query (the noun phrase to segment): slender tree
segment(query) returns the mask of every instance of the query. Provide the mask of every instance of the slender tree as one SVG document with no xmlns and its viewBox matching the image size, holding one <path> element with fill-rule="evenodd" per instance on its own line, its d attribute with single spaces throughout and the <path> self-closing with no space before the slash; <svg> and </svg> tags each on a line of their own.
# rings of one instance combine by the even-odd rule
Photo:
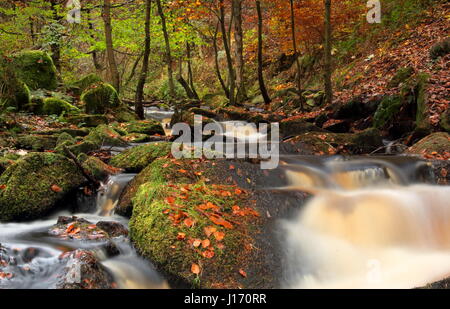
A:
<svg viewBox="0 0 450 309">
<path fill-rule="evenodd" d="M 193 76 L 191 61 L 191 44 L 188 42 L 186 42 L 187 63 L 188 71 L 188 82 L 192 91 L 193 94 L 196 100 L 199 100 L 199 97 L 197 92 L 195 88 Z"/>
<path fill-rule="evenodd" d="M 332 103 L 333 95 L 331 76 L 332 76 L 331 53 L 332 36 L 331 17 L 331 0 L 324 0 L 325 8 L 325 40 L 324 63 L 324 77 L 325 99 L 326 103 L 328 104 Z"/>
<path fill-rule="evenodd" d="M 223 43 L 226 55 L 228 72 L 229 93 L 229 97 L 228 95 L 230 105 L 235 105 L 235 77 L 234 72 L 233 63 L 227 37 L 227 31 L 225 25 L 225 11 L 224 0 L 219 0 L 219 18 L 220 26 L 222 34 Z"/>
<path fill-rule="evenodd" d="M 297 88 L 300 96 L 301 96 L 301 90 L 302 92 L 301 85 L 301 68 L 299 58 L 299 54 L 297 49 L 296 36 L 295 18 L 294 9 L 294 5 L 293 0 L 290 0 L 290 10 L 291 26 L 291 30 L 292 42 L 294 54 L 297 70 L 296 78 Z M 300 108 L 303 110 L 303 103 L 300 97 Z"/>
<path fill-rule="evenodd" d="M 214 52 L 215 68 L 216 74 L 219 80 L 221 86 L 224 92 L 226 97 L 229 99 L 230 95 L 229 90 L 222 77 L 219 64 L 218 55 L 218 49 L 217 38 L 219 26 L 220 21 L 219 21 L 216 26 L 216 27 L 213 38 L 212 37 L 213 43 Z"/>
<path fill-rule="evenodd" d="M 169 92 L 170 95 L 173 99 L 175 96 L 175 89 L 173 76 L 172 61 L 172 60 L 169 37 L 167 31 L 166 20 L 161 3 L 161 0 L 156 0 L 157 5 L 158 9 L 158 13 L 161 19 L 163 35 L 164 35 L 166 53 L 167 68 L 168 72 Z"/>
<path fill-rule="evenodd" d="M 120 89 L 120 76 L 115 58 L 113 44 L 112 32 L 111 17 L 111 0 L 104 0 L 103 5 L 103 13 L 102 15 L 104 23 L 105 38 L 106 44 L 106 51 L 108 63 L 109 74 L 113 85 L 119 93 Z"/>
<path fill-rule="evenodd" d="M 267 92 L 267 90 L 265 86 L 263 74 L 263 51 L 262 28 L 262 14 L 261 9 L 260 0 L 256 0 L 256 7 L 258 18 L 258 54 L 257 58 L 258 66 L 258 80 L 260 89 L 265 103 L 268 104 L 272 101 L 271 100 Z"/>
<path fill-rule="evenodd" d="M 58 40 L 56 40 L 50 44 L 50 48 L 52 53 L 52 59 L 56 68 L 58 72 L 61 72 L 61 61 L 60 63 L 61 53 L 59 35 L 58 33 L 55 33 L 56 37 L 58 37 Z M 51 0 L 50 2 L 52 13 L 53 22 L 56 24 L 59 23 L 60 19 L 61 19 L 58 13 L 57 5 L 60 5 L 59 0 Z M 59 30 L 53 29 L 50 31 L 57 31 Z"/>
<path fill-rule="evenodd" d="M 150 34 L 151 12 L 152 0 L 146 0 L 145 19 L 145 42 L 143 60 L 142 67 L 139 78 L 136 91 L 135 110 L 136 114 L 140 119 L 144 119 L 144 114 L 143 103 L 142 103 L 144 95 L 144 86 L 147 78 L 149 62 L 151 38 Z"/>
<path fill-rule="evenodd" d="M 236 103 L 240 103 L 246 99 L 247 97 L 245 86 L 244 71 L 243 45 L 243 40 L 242 17 L 242 0 L 233 0 L 234 24 L 235 53 L 236 77 Z"/>
</svg>

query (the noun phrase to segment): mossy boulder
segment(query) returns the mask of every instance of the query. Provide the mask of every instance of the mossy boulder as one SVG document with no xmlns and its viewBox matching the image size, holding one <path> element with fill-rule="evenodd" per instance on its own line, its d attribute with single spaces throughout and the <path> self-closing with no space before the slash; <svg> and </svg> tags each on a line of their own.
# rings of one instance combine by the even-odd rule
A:
<svg viewBox="0 0 450 309">
<path fill-rule="evenodd" d="M 57 86 L 57 72 L 51 57 L 46 53 L 42 51 L 24 51 L 18 54 L 13 57 L 13 63 L 18 78 L 26 84 L 31 90 L 42 89 L 54 90 Z"/>
<path fill-rule="evenodd" d="M 12 153 L 8 153 L 0 157 L 0 175 L 10 166 L 14 164 L 20 157 L 19 155 Z"/>
<path fill-rule="evenodd" d="M 440 119 L 440 123 L 439 123 L 442 128 L 446 131 L 450 133 L 450 109 L 446 109 L 441 115 Z"/>
<path fill-rule="evenodd" d="M 432 46 L 432 47 L 430 50 L 430 58 L 432 59 L 436 59 L 440 57 L 442 57 L 450 53 L 450 37 L 448 37 L 442 41 L 439 42 Z"/>
<path fill-rule="evenodd" d="M 103 114 L 115 108 L 118 108 L 121 104 L 118 94 L 116 90 L 113 86 L 107 83 L 95 83 L 90 86 L 85 90 L 81 96 L 81 100 L 85 103 L 85 109 L 86 113 L 91 114 Z"/>
<path fill-rule="evenodd" d="M 282 120 L 279 125 L 280 133 L 281 137 L 294 136 L 307 132 L 326 132 L 326 131 L 316 126 L 315 125 L 304 120 L 299 117 L 293 117 Z"/>
<path fill-rule="evenodd" d="M 28 87 L 25 83 L 18 79 L 16 74 L 12 67 L 12 65 L 4 59 L 0 59 L 0 109 L 4 109 L 8 107 L 14 107 L 18 111 L 23 109 L 23 108 L 31 103 L 31 98 L 30 91 Z"/>
<path fill-rule="evenodd" d="M 139 172 L 156 159 L 169 155 L 171 151 L 171 143 L 165 142 L 156 142 L 154 143 L 142 145 L 128 149 L 112 158 L 109 163 L 113 166 L 124 169 L 128 172 Z"/>
<path fill-rule="evenodd" d="M 57 136 L 50 136 L 31 134 L 25 134 L 17 137 L 15 147 L 30 150 L 36 151 L 51 150 L 55 148 L 57 141 Z"/>
<path fill-rule="evenodd" d="M 76 141 L 74 137 L 68 133 L 67 132 L 63 132 L 58 136 L 56 144 L 58 146 L 64 143 L 75 144 Z"/>
<path fill-rule="evenodd" d="M 150 136 L 146 134 L 136 133 L 132 133 L 124 136 L 123 135 L 123 139 L 129 142 L 134 143 L 143 143 L 151 141 L 151 137 Z"/>
<path fill-rule="evenodd" d="M 118 127 L 129 134 L 135 133 L 151 135 L 164 135 L 164 131 L 162 127 L 161 123 L 158 122 L 153 120 L 142 120 L 140 121 L 134 121 L 120 124 L 116 124 L 115 127 L 119 126 Z"/>
<path fill-rule="evenodd" d="M 138 118 L 135 113 L 127 108 L 127 107 L 123 105 L 118 108 L 114 110 L 113 110 L 112 114 L 115 120 L 119 122 L 130 122 L 138 120 Z"/>
<path fill-rule="evenodd" d="M 97 157 L 89 156 L 81 152 L 77 159 L 81 162 L 84 169 L 90 173 L 95 179 L 102 180 L 111 175 L 116 174 L 122 170 L 111 166 L 105 163 L 98 158 Z"/>
<path fill-rule="evenodd" d="M 87 154 L 100 148 L 100 145 L 97 144 L 91 141 L 79 141 L 74 144 L 70 141 L 65 141 L 61 143 L 55 148 L 55 152 L 62 154 L 66 154 L 65 149 L 64 151 L 64 146 L 68 148 L 69 151 L 76 155 L 83 154 L 81 153 Z"/>
<path fill-rule="evenodd" d="M 406 152 L 410 154 L 418 154 L 422 155 L 429 154 L 435 155 L 436 154 L 444 155 L 445 153 L 450 151 L 450 134 L 443 132 L 437 132 L 431 134 L 424 138 L 420 140 L 408 149 Z"/>
<path fill-rule="evenodd" d="M 410 67 L 403 67 L 405 68 L 400 68 L 392 78 L 388 84 L 388 87 L 394 88 L 392 87 L 397 87 L 402 83 L 403 83 L 410 77 L 414 74 L 414 68 Z"/>
<path fill-rule="evenodd" d="M 377 109 L 374 115 L 373 123 L 374 127 L 380 129 L 385 127 L 390 123 L 399 112 L 403 104 L 401 96 L 397 95 L 392 96 L 388 96 L 383 99 Z"/>
<path fill-rule="evenodd" d="M 115 146 L 127 146 L 128 144 L 114 129 L 106 125 L 100 125 L 93 129 L 92 129 L 88 136 L 85 137 L 85 141 L 89 141 L 95 143 L 96 145 Z"/>
<path fill-rule="evenodd" d="M 76 107 L 69 103 L 63 100 L 56 98 L 48 98 L 44 100 L 43 105 L 42 111 L 44 114 L 51 115 L 60 115 L 64 113 L 67 114 L 76 114 L 80 112 L 80 110 Z"/>
<path fill-rule="evenodd" d="M 74 94 L 79 96 L 80 95 L 90 86 L 94 84 L 103 82 L 102 78 L 97 75 L 98 74 L 92 73 L 82 77 L 82 78 L 77 81 L 72 83 L 70 87 Z"/>
<path fill-rule="evenodd" d="M 27 220 L 38 218 L 52 210 L 57 206 L 58 202 L 62 201 L 67 194 L 86 181 L 74 163 L 64 156 L 52 153 L 30 153 L 8 168 L 0 177 L 0 217 L 0 221 Z"/>
<path fill-rule="evenodd" d="M 247 194 L 233 185 L 206 183 L 202 177 L 190 177 L 195 161 L 185 160 L 174 163 L 167 159 L 153 161 L 149 168 L 147 182 L 139 186 L 134 198 L 132 216 L 129 223 L 130 237 L 136 249 L 146 258 L 152 261 L 171 279 L 180 281 L 199 288 L 234 288 L 246 286 L 239 282 L 242 278 L 238 270 L 248 263 L 248 248 L 252 240 L 250 236 L 256 228 L 260 215 L 252 208 L 247 206 Z M 199 274 L 192 273 L 194 263 L 199 267 Z M 186 174 L 178 172 L 180 167 L 189 170 Z M 170 186 L 165 185 L 169 182 Z"/>
<path fill-rule="evenodd" d="M 68 123 L 73 124 L 80 126 L 91 127 L 96 127 L 103 124 L 108 124 L 108 120 L 106 116 L 97 114 L 98 115 L 77 114 L 79 115 L 68 115 L 64 118 Z"/>
</svg>

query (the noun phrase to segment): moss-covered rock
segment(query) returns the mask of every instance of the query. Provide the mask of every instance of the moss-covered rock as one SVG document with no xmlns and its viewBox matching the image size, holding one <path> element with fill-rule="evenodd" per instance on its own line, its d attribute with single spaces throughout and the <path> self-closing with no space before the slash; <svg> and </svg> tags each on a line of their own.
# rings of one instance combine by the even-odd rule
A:
<svg viewBox="0 0 450 309">
<path fill-rule="evenodd" d="M 18 79 L 14 70 L 13 69 L 11 64 L 4 59 L 0 59 L 0 110 L 9 107 L 14 107 L 17 111 L 21 110 L 31 102 L 30 91 L 28 87 L 25 83 Z"/>
<path fill-rule="evenodd" d="M 75 82 L 70 85 L 71 90 L 73 91 L 75 95 L 80 95 L 90 86 L 97 83 L 101 83 L 102 82 L 102 78 L 97 75 L 98 74 L 92 73 L 82 77 L 82 78 Z"/>
<path fill-rule="evenodd" d="M 324 132 L 326 131 L 318 127 L 313 124 L 306 121 L 298 117 L 292 117 L 282 120 L 279 125 L 280 131 L 280 135 L 283 137 L 292 136 L 296 136 L 303 133 L 308 132 Z"/>
<path fill-rule="evenodd" d="M 406 152 L 410 154 L 418 154 L 422 155 L 429 154 L 435 155 L 438 154 L 443 155 L 450 150 L 450 134 L 443 132 L 437 132 L 432 134 L 420 140 L 408 149 Z"/>
<path fill-rule="evenodd" d="M 131 111 L 125 106 L 121 106 L 113 111 L 112 114 L 115 120 L 119 122 L 130 122 L 138 120 L 138 118 L 135 113 Z"/>
<path fill-rule="evenodd" d="M 139 186 L 134 198 L 132 216 L 129 224 L 131 240 L 138 251 L 145 257 L 152 261 L 169 277 L 189 284 L 194 287 L 208 288 L 219 287 L 232 288 L 243 287 L 237 280 L 238 269 L 247 263 L 248 253 L 245 248 L 251 243 L 250 235 L 258 218 L 258 213 L 246 205 L 246 193 L 233 186 L 227 185 L 207 184 L 201 177 L 189 178 L 177 170 L 181 167 L 186 168 L 193 165 L 191 161 L 172 163 L 169 159 L 155 160 L 149 167 L 147 182 Z M 198 264 L 200 273 L 196 275 L 191 271 L 193 264 Z M 236 194 L 237 189 L 240 194 Z M 168 181 L 171 185 L 167 186 Z"/>
<path fill-rule="evenodd" d="M 67 114 L 76 114 L 80 112 L 80 110 L 76 107 L 69 103 L 63 100 L 55 98 L 48 98 L 44 100 L 43 105 L 42 111 L 44 114 L 51 115 L 60 115 L 64 113 Z"/>
<path fill-rule="evenodd" d="M 432 46 L 432 47 L 430 50 L 430 58 L 432 59 L 436 59 L 440 57 L 442 57 L 450 53 L 450 37 L 448 37 L 442 41 L 439 42 Z"/>
<path fill-rule="evenodd" d="M 408 78 L 414 74 L 414 68 L 410 67 L 403 67 L 405 68 L 400 68 L 392 78 L 388 84 L 388 87 L 398 87 L 401 83 L 405 82 Z"/>
<path fill-rule="evenodd" d="M 399 112 L 402 105 L 403 104 L 401 96 L 397 95 L 392 96 L 388 96 L 384 98 L 378 107 L 374 115 L 373 123 L 374 127 L 380 129 L 386 127 L 393 119 L 395 115 Z"/>
<path fill-rule="evenodd" d="M 90 86 L 85 90 L 81 96 L 81 100 L 85 103 L 85 109 L 86 113 L 91 114 L 103 114 L 107 112 L 112 109 L 119 107 L 121 104 L 118 93 L 113 86 L 107 83 L 95 83 Z"/>
<path fill-rule="evenodd" d="M 85 180 L 74 163 L 67 158 L 61 155 L 50 153 L 30 153 L 8 168 L 0 177 L 0 221 L 25 220 L 38 218 L 56 207 L 58 202 L 62 200 L 67 194 L 82 184 Z"/>
<path fill-rule="evenodd" d="M 52 90 L 57 87 L 57 72 L 51 57 L 46 53 L 42 51 L 24 51 L 14 56 L 13 63 L 18 78 L 22 81 L 32 90 L 41 89 L 39 88 Z"/>
<path fill-rule="evenodd" d="M 10 166 L 14 164 L 20 157 L 19 155 L 13 153 L 9 153 L 0 157 L 0 175 Z"/>
<path fill-rule="evenodd" d="M 164 135 L 164 131 L 162 127 L 161 123 L 158 122 L 153 120 L 143 120 L 139 121 L 134 121 L 120 124 L 116 124 L 112 127 L 118 127 L 122 130 L 129 134 L 135 133 L 151 135 Z"/>
<path fill-rule="evenodd" d="M 148 142 L 152 139 L 151 138 L 149 135 L 140 133 L 132 133 L 124 136 L 123 135 L 124 140 L 125 140 L 132 143 L 143 143 Z"/>
<path fill-rule="evenodd" d="M 99 125 L 89 133 L 89 135 L 85 137 L 85 141 L 90 141 L 97 145 L 114 146 L 127 146 L 128 144 L 114 129 L 106 125 Z"/>
<path fill-rule="evenodd" d="M 66 132 L 62 132 L 58 137 L 56 144 L 58 146 L 64 143 L 75 144 L 76 141 L 74 137 L 68 133 Z"/>
<path fill-rule="evenodd" d="M 442 113 L 440 119 L 440 126 L 446 131 L 450 133 L 450 109 L 448 109 Z"/>
<path fill-rule="evenodd" d="M 75 155 L 79 155 L 79 154 L 83 153 L 87 154 L 100 148 L 100 145 L 90 141 L 81 141 L 77 142 L 74 144 L 70 141 L 65 141 L 61 143 L 55 148 L 56 153 L 65 154 L 64 146 L 66 146 L 70 152 L 71 152 Z"/>
<path fill-rule="evenodd" d="M 166 156 L 171 153 L 171 143 L 165 142 L 158 142 L 154 143 L 142 145 L 128 149 L 112 158 L 109 163 L 113 166 L 124 169 L 128 172 L 139 172 L 156 159 Z"/>
<path fill-rule="evenodd" d="M 20 148 L 36 151 L 51 150 L 55 148 L 57 141 L 57 136 L 50 136 L 31 134 L 25 134 L 17 137 L 15 147 Z"/>
<path fill-rule="evenodd" d="M 96 127 L 103 124 L 108 124 L 108 120 L 106 116 L 104 115 L 92 115 L 81 114 L 77 115 L 68 115 L 64 118 L 68 123 L 73 124 L 80 126 L 91 127 Z"/>
<path fill-rule="evenodd" d="M 107 176 L 111 175 L 116 174 L 122 170 L 119 169 L 111 166 L 105 163 L 98 158 L 97 157 L 89 156 L 83 153 L 82 153 L 78 156 L 78 160 L 82 163 L 83 168 L 89 172 L 93 175 L 95 179 L 102 180 L 106 178 Z"/>
</svg>

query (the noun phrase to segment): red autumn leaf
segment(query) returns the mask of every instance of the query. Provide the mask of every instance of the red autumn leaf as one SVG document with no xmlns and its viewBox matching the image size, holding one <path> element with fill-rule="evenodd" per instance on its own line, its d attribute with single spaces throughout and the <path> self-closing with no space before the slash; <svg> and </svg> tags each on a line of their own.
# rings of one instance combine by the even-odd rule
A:
<svg viewBox="0 0 450 309">
<path fill-rule="evenodd" d="M 68 225 L 66 229 L 66 233 L 70 233 L 69 234 L 75 229 L 75 223 L 72 223 Z"/>
<path fill-rule="evenodd" d="M 187 173 L 187 170 L 183 169 L 180 169 L 177 171 L 184 174 Z"/>
<path fill-rule="evenodd" d="M 241 189 L 237 188 L 235 190 L 235 194 L 238 195 L 242 194 L 243 192 Z"/>
<path fill-rule="evenodd" d="M 55 184 L 51 186 L 51 190 L 57 193 L 62 191 L 61 187 L 59 187 L 59 186 Z"/>
<path fill-rule="evenodd" d="M 202 252 L 202 256 L 209 259 L 213 258 L 215 254 L 214 251 L 208 250 Z"/>
<path fill-rule="evenodd" d="M 239 274 L 244 277 L 247 277 L 247 273 L 242 269 L 239 269 Z"/>
<path fill-rule="evenodd" d="M 6 189 L 7 186 L 5 184 L 1 184 L 3 185 L 0 185 L 0 189 L 2 190 Z"/>
<path fill-rule="evenodd" d="M 235 166 L 233 165 L 229 165 L 229 169 L 232 170 L 236 169 L 235 168 Z"/>
<path fill-rule="evenodd" d="M 168 204 L 173 204 L 175 202 L 175 198 L 172 196 L 170 196 L 165 199 Z"/>
<path fill-rule="evenodd" d="M 200 266 L 198 264 L 194 263 L 192 263 L 191 268 L 191 272 L 198 275 L 200 272 Z"/>
</svg>

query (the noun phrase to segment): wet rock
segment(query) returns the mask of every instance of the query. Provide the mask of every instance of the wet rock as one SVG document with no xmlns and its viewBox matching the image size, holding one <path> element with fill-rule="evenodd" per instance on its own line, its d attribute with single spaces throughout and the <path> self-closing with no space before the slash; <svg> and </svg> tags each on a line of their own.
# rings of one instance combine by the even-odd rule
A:
<svg viewBox="0 0 450 309">
<path fill-rule="evenodd" d="M 88 156 L 83 153 L 78 156 L 78 159 L 81 163 L 83 168 L 91 174 L 94 178 L 98 180 L 102 180 L 109 176 L 109 175 L 113 175 L 118 173 L 123 170 L 109 165 L 104 162 L 98 158 L 92 156 Z"/>
<path fill-rule="evenodd" d="M 61 289 L 109 289 L 115 286 L 112 275 L 107 270 L 99 261 L 92 252 L 85 250 L 77 250 L 75 251 L 64 254 L 60 257 L 61 261 L 65 263 L 65 267 L 59 276 L 59 281 L 56 285 L 56 288 Z"/>
<path fill-rule="evenodd" d="M 128 144 L 114 129 L 106 125 L 99 125 L 94 129 L 90 132 L 88 136 L 86 136 L 84 140 L 94 143 L 97 145 L 112 146 L 127 146 Z"/>
<path fill-rule="evenodd" d="M 171 151 L 171 143 L 165 142 L 157 142 L 150 144 L 142 145 L 128 149 L 112 158 L 109 163 L 113 166 L 124 169 L 128 172 L 139 172 L 156 159 L 162 157 L 167 156 Z"/>
<path fill-rule="evenodd" d="M 196 107 L 192 107 L 194 108 L 190 108 L 189 111 L 197 115 L 201 115 L 212 119 L 217 118 L 217 114 L 213 111 L 200 108 Z"/>
<path fill-rule="evenodd" d="M 345 120 L 341 120 L 331 119 L 327 121 L 322 125 L 322 128 L 328 131 L 336 133 L 345 133 L 349 132 L 351 125 L 350 121 Z"/>
<path fill-rule="evenodd" d="M 0 221 L 21 220 L 28 220 L 38 218 L 57 207 L 58 203 L 62 201 L 66 195 L 74 190 L 86 181 L 74 163 L 64 156 L 52 153 L 30 153 L 19 160 L 13 165 L 9 167 L 0 177 Z"/>
<path fill-rule="evenodd" d="M 306 121 L 297 117 L 293 117 L 282 120 L 280 123 L 280 133 L 281 137 L 295 136 L 303 133 L 310 132 L 325 132 L 327 131 L 323 129 L 318 127 L 313 124 Z"/>
<path fill-rule="evenodd" d="M 95 225 L 98 225 L 96 226 L 104 231 L 111 237 L 127 236 L 128 234 L 128 230 L 121 224 L 116 222 L 110 221 L 100 221 Z"/>
<path fill-rule="evenodd" d="M 391 123 L 393 119 L 398 113 L 403 103 L 401 97 L 397 95 L 398 96 L 388 96 L 384 98 L 381 102 L 374 115 L 373 123 L 375 127 L 379 129 L 383 128 L 387 126 Z"/>
</svg>

